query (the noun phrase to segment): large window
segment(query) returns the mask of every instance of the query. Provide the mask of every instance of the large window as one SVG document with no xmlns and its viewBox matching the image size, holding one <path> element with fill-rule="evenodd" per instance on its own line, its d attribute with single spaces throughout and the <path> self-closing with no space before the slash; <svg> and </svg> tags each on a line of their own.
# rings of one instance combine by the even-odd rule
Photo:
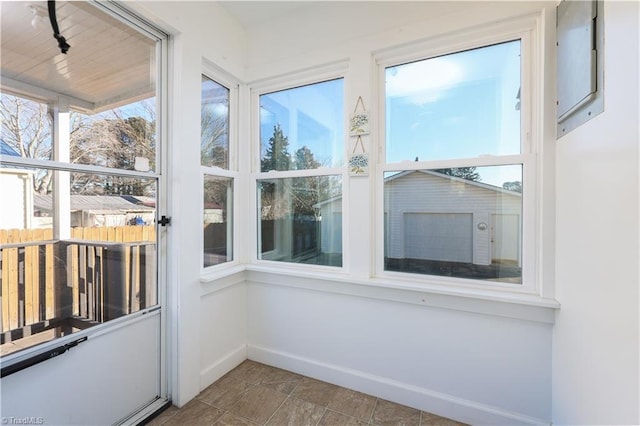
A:
<svg viewBox="0 0 640 426">
<path fill-rule="evenodd" d="M 258 259 L 342 267 L 342 167 L 344 160 L 344 110 L 343 79 L 336 79 L 260 95 L 260 161 L 257 183 Z"/>
<path fill-rule="evenodd" d="M 521 40 L 515 40 L 411 62 L 384 66 L 386 148 L 383 169 L 384 270 L 388 271 L 519 284 L 523 283 L 523 198 L 529 187 L 523 178 L 529 161 L 522 144 L 521 107 L 522 103 Z"/>
<path fill-rule="evenodd" d="M 233 91 L 205 75 L 202 75 L 201 94 L 201 163 L 203 175 L 203 267 L 210 267 L 233 260 L 233 217 L 234 181 L 236 176 L 230 155 L 230 130 L 231 124 L 230 103 L 235 102 L 232 98 Z"/>
</svg>

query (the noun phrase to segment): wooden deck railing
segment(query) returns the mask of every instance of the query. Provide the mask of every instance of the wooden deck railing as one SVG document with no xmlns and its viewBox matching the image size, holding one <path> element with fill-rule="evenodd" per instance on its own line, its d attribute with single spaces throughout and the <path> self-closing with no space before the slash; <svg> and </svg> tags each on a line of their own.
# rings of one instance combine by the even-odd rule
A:
<svg viewBox="0 0 640 426">
<path fill-rule="evenodd" d="M 152 225 L 102 228 L 73 228 L 71 239 L 62 241 L 52 240 L 51 229 L 17 230 L 0 230 L 0 345 L 48 330 L 55 330 L 56 335 L 63 335 L 152 306 L 157 302 L 156 279 L 155 229 Z"/>
</svg>

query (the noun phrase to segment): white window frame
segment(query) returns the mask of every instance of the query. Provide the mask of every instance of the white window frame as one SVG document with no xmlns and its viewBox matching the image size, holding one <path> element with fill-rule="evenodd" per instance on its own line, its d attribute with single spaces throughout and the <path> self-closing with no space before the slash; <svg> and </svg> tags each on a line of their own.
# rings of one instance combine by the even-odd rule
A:
<svg viewBox="0 0 640 426">
<path fill-rule="evenodd" d="M 252 244 L 250 259 L 251 264 L 267 270 L 285 270 L 304 272 L 313 272 L 330 275 L 348 273 L 348 267 L 349 263 L 347 246 L 348 236 L 347 220 L 348 216 L 348 184 L 348 175 L 346 166 L 347 158 L 348 134 L 347 130 L 348 116 L 347 106 L 348 80 L 347 76 L 348 62 L 343 61 L 335 63 L 317 67 L 310 71 L 294 72 L 276 77 L 258 81 L 249 84 L 251 104 L 251 165 L 250 182 L 252 230 L 251 238 Z M 297 263 L 274 260 L 260 259 L 258 255 L 261 242 L 259 226 L 257 191 L 259 180 L 302 177 L 327 176 L 337 176 L 341 176 L 342 184 L 342 267 L 333 266 Z M 315 169 L 261 172 L 260 109 L 260 96 L 266 94 L 324 82 L 337 79 L 342 79 L 344 88 L 343 95 L 344 114 L 343 121 L 344 134 L 343 139 L 343 157 L 341 166 L 331 167 L 321 167 Z"/>
<path fill-rule="evenodd" d="M 416 288 L 439 290 L 453 289 L 485 292 L 490 291 L 542 295 L 541 273 L 539 267 L 541 256 L 542 239 L 540 230 L 543 213 L 541 202 L 542 141 L 543 125 L 541 108 L 542 100 L 542 24 L 539 15 L 532 15 L 480 28 L 476 28 L 378 52 L 374 57 L 377 75 L 378 121 L 377 127 L 379 152 L 375 178 L 375 217 L 372 231 L 375 239 L 375 277 L 387 281 L 398 282 Z M 471 166 L 493 166 L 522 164 L 523 197 L 522 214 L 522 285 L 469 279 L 386 271 L 384 269 L 384 173 L 389 171 L 406 170 L 436 169 Z M 385 139 L 386 131 L 384 118 L 386 113 L 385 71 L 388 67 L 505 42 L 521 40 L 521 153 L 517 155 L 493 156 L 450 160 L 386 163 Z"/>
<path fill-rule="evenodd" d="M 203 166 L 199 155 L 200 169 L 199 192 L 201 211 L 200 217 L 204 218 L 204 188 L 205 176 L 231 179 L 232 183 L 233 195 L 230 212 L 231 222 L 231 239 L 230 243 L 231 247 L 231 260 L 215 265 L 205 266 L 203 258 L 204 250 L 204 235 L 201 233 L 200 244 L 200 275 L 205 276 L 217 271 L 237 266 L 240 262 L 238 244 L 239 240 L 239 218 L 237 213 L 239 204 L 241 187 L 240 185 L 238 133 L 239 113 L 239 82 L 226 72 L 204 59 L 201 75 L 206 77 L 229 90 L 229 159 L 228 170 L 215 166 Z"/>
</svg>

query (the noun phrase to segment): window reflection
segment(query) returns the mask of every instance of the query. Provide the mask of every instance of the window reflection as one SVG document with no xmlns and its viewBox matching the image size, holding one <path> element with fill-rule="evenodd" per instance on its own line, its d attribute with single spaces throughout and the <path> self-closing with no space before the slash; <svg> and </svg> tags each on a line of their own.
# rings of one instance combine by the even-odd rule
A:
<svg viewBox="0 0 640 426">
<path fill-rule="evenodd" d="M 386 163 L 405 161 L 428 161 L 457 158 L 468 158 L 486 155 L 507 155 L 520 154 L 520 40 L 508 42 L 390 67 L 386 69 Z"/>
<path fill-rule="evenodd" d="M 232 243 L 233 239 L 232 230 L 232 218 L 233 180 L 228 178 L 223 178 L 206 175 L 204 177 L 204 227 L 203 231 L 204 249 L 204 267 L 212 266 L 232 260 Z"/>
<path fill-rule="evenodd" d="M 201 164 L 204 166 L 214 166 L 229 170 L 229 89 L 219 84 L 207 77 L 202 75 L 201 96 Z"/>
<path fill-rule="evenodd" d="M 522 283 L 522 167 L 518 165 L 507 166 L 454 168 L 433 170 L 417 170 L 386 173 L 384 183 L 385 270 L 423 274 Z"/>
<path fill-rule="evenodd" d="M 320 167 L 338 167 L 342 165 L 343 157 L 343 119 L 343 79 L 328 81 L 266 94 L 260 96 L 260 112 L 261 172 L 273 170 L 279 171 L 313 169 Z"/>
<path fill-rule="evenodd" d="M 342 223 L 341 176 L 322 176 L 318 177 L 284 178 L 258 181 L 260 243 L 259 248 L 259 259 L 333 266 L 342 266 Z"/>
</svg>

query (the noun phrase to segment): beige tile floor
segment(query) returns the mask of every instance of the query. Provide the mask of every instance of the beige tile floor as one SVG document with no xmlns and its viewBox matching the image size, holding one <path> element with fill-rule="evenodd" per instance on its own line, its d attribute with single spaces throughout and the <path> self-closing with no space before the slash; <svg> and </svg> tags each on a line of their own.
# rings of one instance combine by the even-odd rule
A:
<svg viewBox="0 0 640 426">
<path fill-rule="evenodd" d="M 463 424 L 455 421 L 348 389 L 252 361 L 247 360 L 202 392 L 194 399 L 180 409 L 173 405 L 147 424 L 154 426 L 194 425 L 280 425 L 301 426 L 305 425 L 332 426 L 387 425 L 421 426 L 425 425 L 458 426 Z"/>
</svg>

